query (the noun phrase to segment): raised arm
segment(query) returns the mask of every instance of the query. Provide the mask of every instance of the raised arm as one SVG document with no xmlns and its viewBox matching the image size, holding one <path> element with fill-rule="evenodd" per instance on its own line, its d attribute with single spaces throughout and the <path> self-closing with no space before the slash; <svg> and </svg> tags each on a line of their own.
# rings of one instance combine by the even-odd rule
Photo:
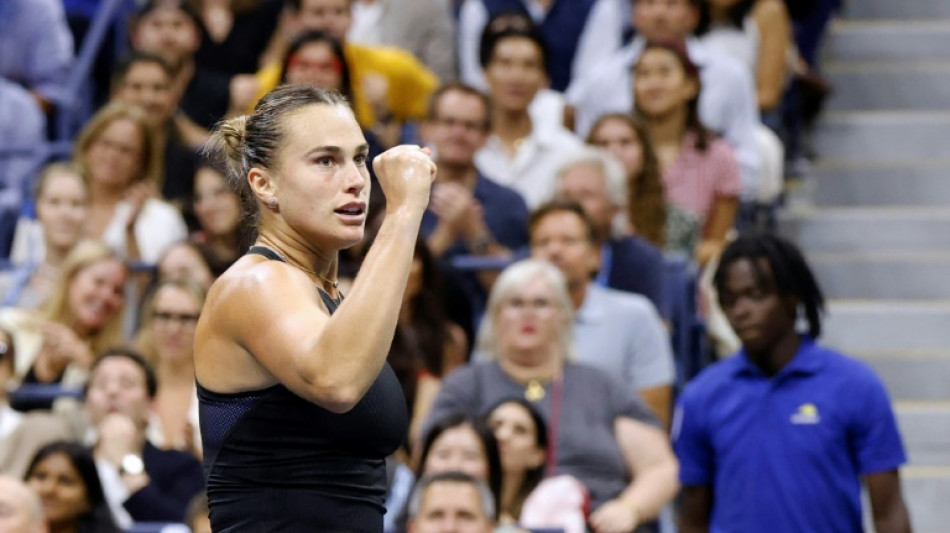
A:
<svg viewBox="0 0 950 533">
<path fill-rule="evenodd" d="M 331 317 L 326 314 L 308 277 L 292 266 L 272 261 L 262 262 L 249 268 L 242 278 L 232 283 L 234 295 L 222 294 L 222 300 L 228 300 L 227 310 L 215 309 L 214 293 L 209 301 L 210 308 L 220 319 L 218 326 L 221 338 L 235 341 L 253 355 L 255 361 L 274 378 L 296 394 L 328 410 L 341 413 L 352 409 L 362 398 L 376 379 L 385 362 L 393 336 L 413 254 L 414 246 L 435 168 L 427 153 L 416 147 L 400 146 L 377 157 L 374 167 L 388 200 L 385 219 L 347 298 Z M 233 360 L 218 359 L 218 368 L 199 369 L 199 380 L 204 374 L 233 373 Z M 214 351 L 214 344 L 205 343 L 204 350 Z"/>
</svg>

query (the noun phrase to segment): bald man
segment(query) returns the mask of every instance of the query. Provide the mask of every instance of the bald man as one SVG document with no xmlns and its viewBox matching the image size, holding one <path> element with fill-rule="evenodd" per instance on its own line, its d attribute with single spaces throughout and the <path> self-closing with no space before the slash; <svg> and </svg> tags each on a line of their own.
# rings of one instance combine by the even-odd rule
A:
<svg viewBox="0 0 950 533">
<path fill-rule="evenodd" d="M 16 478 L 5 475 L 0 475 L 0 531 L 7 533 L 47 533 L 48 529 L 45 524 L 40 500 L 24 483 Z"/>
</svg>

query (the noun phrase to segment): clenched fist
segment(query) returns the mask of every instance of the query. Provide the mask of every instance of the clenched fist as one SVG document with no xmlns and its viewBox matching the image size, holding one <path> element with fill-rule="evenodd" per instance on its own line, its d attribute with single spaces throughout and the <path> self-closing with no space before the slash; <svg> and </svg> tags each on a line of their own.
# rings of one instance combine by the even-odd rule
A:
<svg viewBox="0 0 950 533">
<path fill-rule="evenodd" d="M 430 156 L 430 150 L 413 145 L 400 145 L 386 151 L 375 158 L 373 162 L 373 168 L 387 200 L 387 210 L 391 211 L 405 207 L 421 210 L 425 209 L 428 203 L 431 185 L 435 177 L 437 168 Z"/>
</svg>

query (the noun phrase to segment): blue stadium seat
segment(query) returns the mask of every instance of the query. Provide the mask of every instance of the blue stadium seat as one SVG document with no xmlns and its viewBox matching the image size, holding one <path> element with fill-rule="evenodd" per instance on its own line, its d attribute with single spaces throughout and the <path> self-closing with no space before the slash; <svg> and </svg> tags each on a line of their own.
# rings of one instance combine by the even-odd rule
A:
<svg viewBox="0 0 950 533">
<path fill-rule="evenodd" d="M 19 411 L 27 411 L 37 409 L 48 409 L 52 407 L 54 401 L 59 398 L 81 398 L 83 392 L 80 387 L 65 387 L 58 384 L 23 384 L 18 387 L 9 394 L 9 403 L 11 407 Z"/>
</svg>

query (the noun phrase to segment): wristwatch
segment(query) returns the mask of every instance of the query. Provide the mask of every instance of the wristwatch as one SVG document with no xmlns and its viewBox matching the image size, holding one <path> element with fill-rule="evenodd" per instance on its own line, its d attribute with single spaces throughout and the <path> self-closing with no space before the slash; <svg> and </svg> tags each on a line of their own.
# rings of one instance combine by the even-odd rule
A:
<svg viewBox="0 0 950 533">
<path fill-rule="evenodd" d="M 140 475 L 145 471 L 143 459 L 139 456 L 134 454 L 125 454 L 122 459 L 119 466 L 119 474 L 123 476 L 128 475 Z"/>
</svg>

